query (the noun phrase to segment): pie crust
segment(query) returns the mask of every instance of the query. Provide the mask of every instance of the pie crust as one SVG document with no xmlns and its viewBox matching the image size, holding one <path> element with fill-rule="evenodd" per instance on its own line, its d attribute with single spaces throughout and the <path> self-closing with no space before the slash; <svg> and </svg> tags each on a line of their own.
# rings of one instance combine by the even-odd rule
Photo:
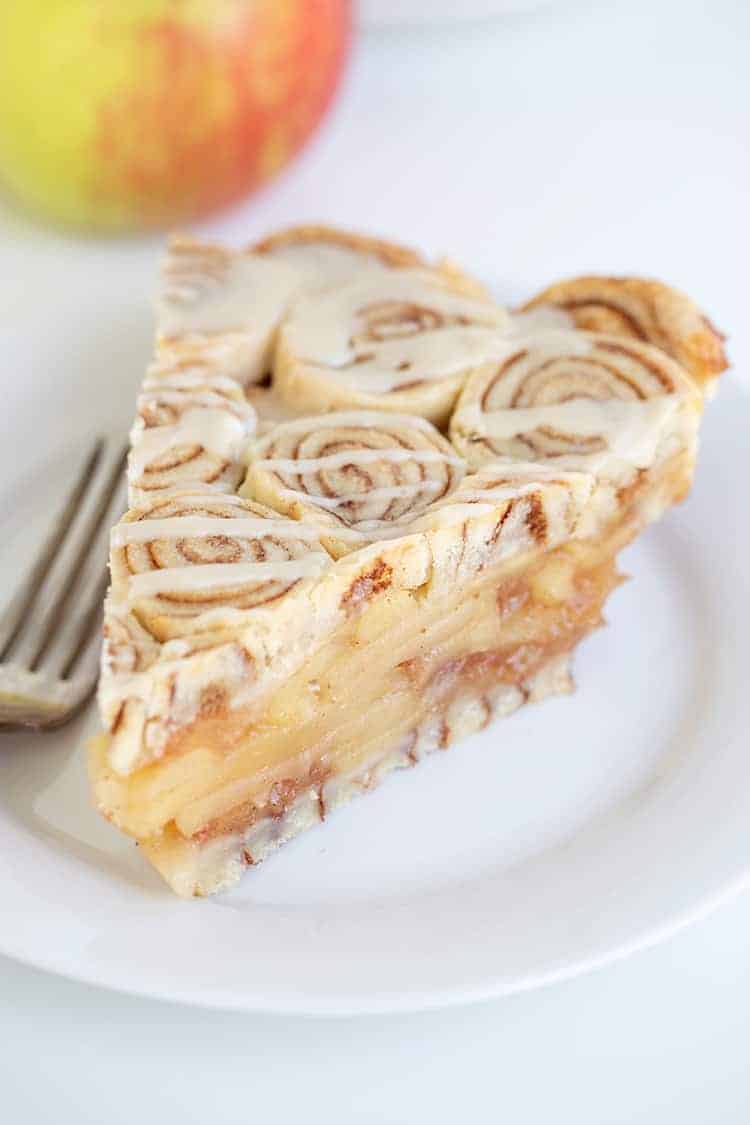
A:
<svg viewBox="0 0 750 1125">
<path fill-rule="evenodd" d="M 713 392 L 718 377 L 728 366 L 723 336 L 687 295 L 659 281 L 643 278 L 586 276 L 556 283 L 544 290 L 525 305 L 524 310 L 552 308 L 564 314 L 571 327 L 628 337 L 655 345 L 680 363 L 704 394 Z"/>
<path fill-rule="evenodd" d="M 397 768 L 404 767 L 532 701 L 571 690 L 570 658 L 579 641 L 602 623 L 602 605 L 619 580 L 617 552 L 689 491 L 705 388 L 725 362 L 695 337 L 698 310 L 686 299 L 658 283 L 585 279 L 553 286 L 512 316 L 455 266 L 429 263 L 403 247 L 321 226 L 283 230 L 246 250 L 232 251 L 179 237 L 170 243 L 159 306 L 156 354 L 139 395 L 129 466 L 130 509 L 113 530 L 99 701 L 104 730 L 88 750 L 92 791 L 99 811 L 130 836 L 179 895 L 207 894 L 228 887 L 249 866 Z M 626 313 L 612 313 L 611 285 Z"/>
</svg>

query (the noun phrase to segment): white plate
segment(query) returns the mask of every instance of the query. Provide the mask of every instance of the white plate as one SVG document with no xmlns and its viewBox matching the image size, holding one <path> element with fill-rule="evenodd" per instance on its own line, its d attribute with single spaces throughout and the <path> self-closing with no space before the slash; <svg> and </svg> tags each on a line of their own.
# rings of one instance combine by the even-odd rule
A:
<svg viewBox="0 0 750 1125">
<path fill-rule="evenodd" d="M 690 500 L 628 552 L 624 565 L 635 577 L 610 600 L 610 626 L 586 641 L 577 659 L 577 694 L 526 709 L 345 808 L 246 877 L 238 891 L 209 901 L 182 902 L 174 899 L 131 844 L 95 815 L 88 803 L 81 743 L 97 724 L 92 711 L 58 734 L 0 734 L 0 951 L 37 966 L 121 990 L 205 1005 L 282 1012 L 333 1013 L 419 1009 L 508 993 L 581 972 L 665 936 L 744 883 L 750 866 L 750 693 L 747 689 L 745 638 L 750 634 L 750 592 L 745 571 L 750 547 L 744 477 L 749 404 L 729 377 L 707 416 L 697 485 Z M 41 324 L 30 334 L 27 319 L 8 317 L 5 327 L 6 366 L 27 376 L 6 381 L 4 410 L 15 423 L 0 445 L 0 480 L 21 482 L 10 490 L 3 526 L 5 589 L 9 589 L 74 458 L 69 451 L 43 459 L 42 452 L 82 435 L 104 416 L 124 426 L 149 346 L 149 317 L 138 295 L 152 262 L 118 253 L 114 271 L 105 249 L 96 257 L 60 258 L 35 285 Z"/>
</svg>

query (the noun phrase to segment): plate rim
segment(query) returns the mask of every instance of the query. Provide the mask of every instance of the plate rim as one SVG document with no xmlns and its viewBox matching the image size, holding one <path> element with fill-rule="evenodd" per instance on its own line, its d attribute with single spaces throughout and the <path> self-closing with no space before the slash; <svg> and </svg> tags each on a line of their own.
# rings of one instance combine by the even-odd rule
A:
<svg viewBox="0 0 750 1125">
<path fill-rule="evenodd" d="M 750 860 L 748 870 L 728 880 L 724 886 L 641 936 L 621 943 L 602 953 L 572 961 L 564 967 L 522 977 L 512 982 L 497 980 L 470 988 L 451 986 L 412 993 L 386 993 L 382 1002 L 375 1002 L 373 993 L 353 994 L 347 1001 L 319 998 L 315 1004 L 293 1003 L 259 993 L 250 996 L 245 992 L 238 992 L 237 1001 L 211 995 L 210 991 L 189 993 L 182 986 L 168 990 L 149 986 L 136 982 L 118 982 L 100 973 L 77 970 L 53 957 L 26 957 L 23 952 L 2 946 L 0 953 L 9 960 L 28 968 L 119 995 L 210 1011 L 241 1012 L 264 1016 L 296 1016 L 312 1019 L 365 1017 L 429 1012 L 474 1005 L 553 986 L 596 971 L 659 945 L 728 904 L 750 887 Z"/>
<path fill-rule="evenodd" d="M 634 923 L 635 933 L 612 941 L 608 948 L 565 955 L 565 964 L 553 964 L 547 969 L 521 971 L 513 980 L 499 972 L 486 974 L 479 983 L 450 982 L 412 990 L 386 991 L 362 990 L 360 986 L 336 993 L 302 993 L 297 995 L 242 985 L 232 998 L 221 987 L 203 982 L 193 989 L 172 978 L 162 986 L 146 978 L 138 980 L 138 964 L 117 965 L 113 972 L 91 960 L 73 957 L 66 949 L 50 946 L 46 952 L 24 950 L 22 931 L 16 930 L 15 939 L 0 927 L 0 953 L 21 965 L 115 993 L 211 1010 L 314 1017 L 344 1017 L 430 1011 L 476 1003 L 546 987 L 604 967 L 667 940 L 692 923 L 701 920 L 748 888 L 750 881 L 750 852 L 738 863 L 725 861 L 712 882 L 688 902 L 666 907 L 662 920 L 649 919 Z M 733 379 L 717 413 L 730 415 L 733 407 L 740 405 L 743 418 L 750 403 L 750 387 L 738 377 Z"/>
</svg>

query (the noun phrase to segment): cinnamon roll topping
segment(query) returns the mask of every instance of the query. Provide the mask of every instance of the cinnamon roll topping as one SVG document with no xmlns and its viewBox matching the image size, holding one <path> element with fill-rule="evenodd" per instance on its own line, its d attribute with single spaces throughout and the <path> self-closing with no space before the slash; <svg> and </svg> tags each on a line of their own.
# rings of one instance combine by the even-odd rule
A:
<svg viewBox="0 0 750 1125">
<path fill-rule="evenodd" d="M 295 518 L 314 523 L 327 547 L 336 557 L 373 540 L 405 533 L 408 525 L 432 503 L 451 492 L 463 476 L 464 464 L 441 435 L 424 419 L 368 412 L 350 412 L 303 419 L 279 426 L 256 445 L 242 494 L 253 496 Z"/>
<path fill-rule="evenodd" d="M 723 346 L 724 337 L 701 312 L 695 303 L 683 293 L 663 283 L 645 279 L 589 276 L 571 279 L 548 287 L 524 306 L 524 312 L 554 309 L 565 315 L 571 327 L 625 337 L 653 344 L 681 363 L 701 390 L 709 393 L 718 375 L 728 366 Z"/>
<path fill-rule="evenodd" d="M 285 520 L 260 504 L 234 497 L 215 497 L 208 494 L 182 492 L 130 512 L 113 530 L 111 564 L 114 599 L 130 606 L 143 627 L 160 641 L 233 620 L 234 611 L 249 611 L 276 601 L 302 580 L 319 575 L 330 563 L 314 528 Z"/>
<path fill-rule="evenodd" d="M 609 477 L 623 466 L 645 468 L 676 441 L 687 447 L 693 444 L 700 410 L 697 396 L 681 368 L 661 351 L 639 342 L 592 333 L 551 332 L 507 342 L 506 355 L 496 364 L 487 366 L 467 383 L 451 424 L 453 442 L 474 466 L 500 456 L 552 461 L 569 468 L 585 468 Z"/>
</svg>

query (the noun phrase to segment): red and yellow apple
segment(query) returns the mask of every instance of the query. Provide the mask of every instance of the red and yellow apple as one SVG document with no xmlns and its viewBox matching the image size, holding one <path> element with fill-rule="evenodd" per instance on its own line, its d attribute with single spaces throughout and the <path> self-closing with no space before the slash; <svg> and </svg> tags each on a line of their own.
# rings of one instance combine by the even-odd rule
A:
<svg viewBox="0 0 750 1125">
<path fill-rule="evenodd" d="M 171 223 L 204 213 L 239 198 L 277 172 L 306 140 L 324 113 L 338 83 L 350 33 L 350 0 L 10 0 L 0 3 L 0 182 L 29 206 L 59 221 L 92 227 L 122 229 Z"/>
</svg>

